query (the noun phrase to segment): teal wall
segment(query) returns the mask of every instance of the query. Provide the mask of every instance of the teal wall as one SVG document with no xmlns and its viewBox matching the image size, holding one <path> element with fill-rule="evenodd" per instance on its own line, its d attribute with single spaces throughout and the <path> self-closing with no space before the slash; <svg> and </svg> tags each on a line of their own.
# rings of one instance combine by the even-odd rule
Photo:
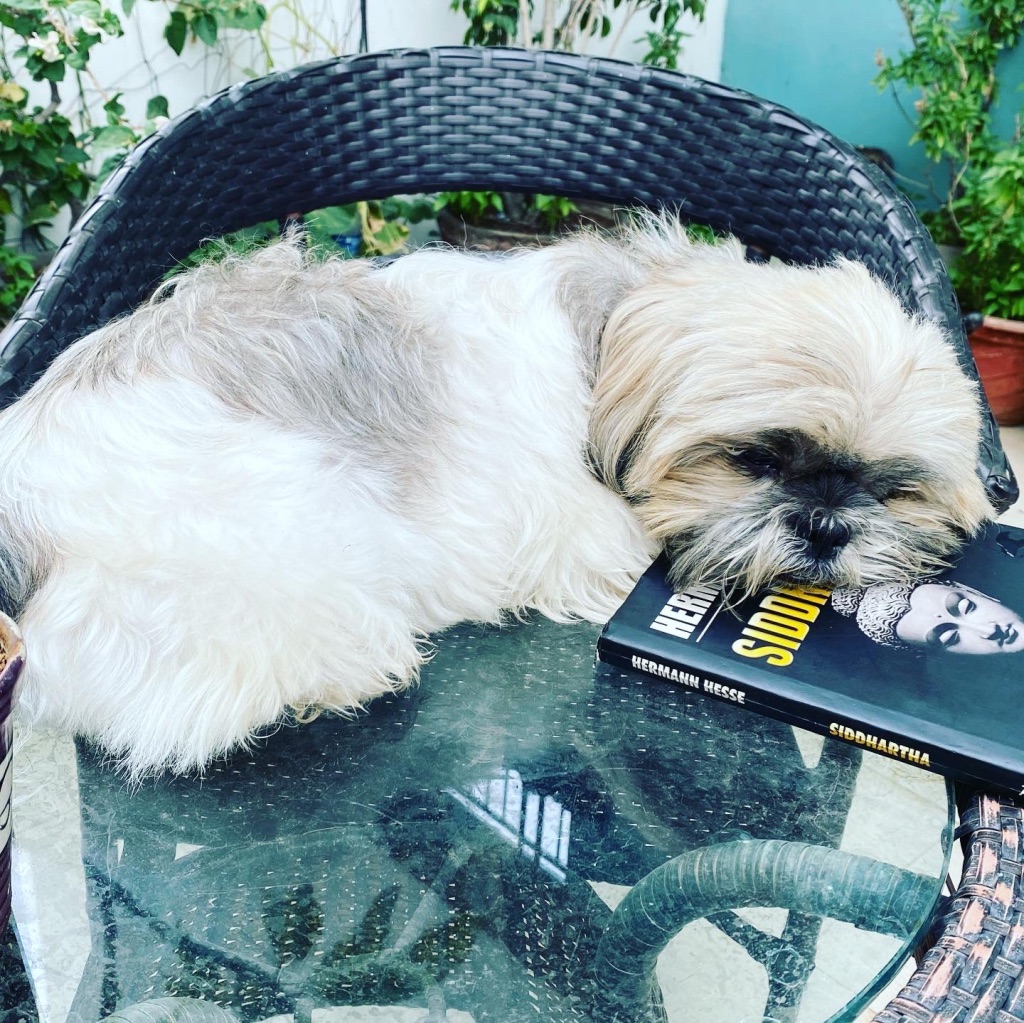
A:
<svg viewBox="0 0 1024 1023">
<path fill-rule="evenodd" d="M 894 56 L 907 47 L 910 38 L 896 0 L 730 0 L 727 8 L 721 80 L 790 108 L 852 144 L 882 147 L 894 158 L 897 174 L 912 179 L 923 194 L 930 169 L 919 146 L 907 146 L 912 127 L 892 92 L 880 93 L 872 83 L 878 50 Z"/>
<path fill-rule="evenodd" d="M 892 155 L 901 186 L 911 195 L 927 196 L 929 178 L 942 185 L 942 173 L 927 161 L 920 145 L 908 145 L 912 129 L 913 96 L 880 93 L 873 84 L 878 50 L 894 58 L 909 45 L 909 35 L 896 0 L 728 0 L 721 73 L 722 81 L 784 105 L 856 146 L 880 146 Z M 1004 61 L 1001 107 L 996 122 L 1005 134 L 1014 131 L 1013 116 L 1024 104 L 1019 82 L 1024 81 L 1024 46 Z"/>
</svg>

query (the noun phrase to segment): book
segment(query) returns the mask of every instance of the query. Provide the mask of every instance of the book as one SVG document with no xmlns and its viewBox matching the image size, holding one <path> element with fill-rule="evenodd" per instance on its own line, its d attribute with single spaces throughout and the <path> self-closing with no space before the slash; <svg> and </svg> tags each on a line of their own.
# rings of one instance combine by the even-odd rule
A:
<svg viewBox="0 0 1024 1023">
<path fill-rule="evenodd" d="M 598 659 L 783 721 L 961 781 L 1024 795 L 1024 529 L 993 523 L 964 549 L 952 569 L 916 582 L 833 589 L 782 581 L 741 602 L 729 604 L 720 592 L 699 585 L 677 593 L 667 580 L 667 560 L 656 560 L 602 631 L 597 646 Z"/>
</svg>

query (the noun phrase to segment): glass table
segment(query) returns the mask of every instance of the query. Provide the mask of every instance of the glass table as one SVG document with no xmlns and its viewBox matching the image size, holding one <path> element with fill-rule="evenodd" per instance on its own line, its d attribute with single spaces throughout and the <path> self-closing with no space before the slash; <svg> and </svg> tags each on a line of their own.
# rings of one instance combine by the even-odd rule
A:
<svg viewBox="0 0 1024 1023">
<path fill-rule="evenodd" d="M 161 777 L 130 791 L 93 748 L 46 732 L 19 736 L 15 757 L 14 919 L 43 1023 L 92 1023 L 133 1004 L 169 996 L 215 1002 L 243 1023 L 265 1020 L 323 1023 L 516 1023 L 795 1020 L 852 1019 L 908 959 L 932 913 L 947 871 L 952 827 L 951 799 L 943 781 L 918 769 L 813 736 L 663 682 L 593 664 L 597 627 L 532 619 L 499 627 L 468 624 L 443 634 L 417 688 L 376 702 L 352 720 L 331 716 L 283 726 L 199 779 Z"/>
</svg>

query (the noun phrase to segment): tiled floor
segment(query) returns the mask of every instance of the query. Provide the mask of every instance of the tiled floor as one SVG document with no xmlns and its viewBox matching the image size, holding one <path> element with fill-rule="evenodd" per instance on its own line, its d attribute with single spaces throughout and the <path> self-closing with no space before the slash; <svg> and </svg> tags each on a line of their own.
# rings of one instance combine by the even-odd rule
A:
<svg viewBox="0 0 1024 1023">
<path fill-rule="evenodd" d="M 1003 428 L 1000 435 L 1009 460 L 1019 478 L 1024 478 L 1024 426 Z M 1024 500 L 1022 500 L 1005 514 L 1001 520 L 1012 524 L 1024 526 Z"/>
</svg>

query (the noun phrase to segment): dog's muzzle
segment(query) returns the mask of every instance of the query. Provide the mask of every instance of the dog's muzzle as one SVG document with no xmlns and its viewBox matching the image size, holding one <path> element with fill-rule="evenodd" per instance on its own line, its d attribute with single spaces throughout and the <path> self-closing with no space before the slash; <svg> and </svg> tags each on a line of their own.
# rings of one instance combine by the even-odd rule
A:
<svg viewBox="0 0 1024 1023">
<path fill-rule="evenodd" d="M 844 510 L 873 502 L 872 498 L 850 475 L 836 470 L 812 474 L 792 481 L 786 484 L 787 495 L 801 507 L 787 517 L 786 524 L 796 538 L 804 542 L 807 555 L 819 563 L 826 563 L 834 559 L 850 542 L 853 536 L 853 530 L 843 514 Z"/>
<path fill-rule="evenodd" d="M 794 535 L 806 543 L 808 555 L 818 562 L 830 561 L 848 544 L 852 537 L 852 530 L 835 512 L 825 509 L 816 509 L 809 511 L 793 513 L 786 523 Z"/>
</svg>

